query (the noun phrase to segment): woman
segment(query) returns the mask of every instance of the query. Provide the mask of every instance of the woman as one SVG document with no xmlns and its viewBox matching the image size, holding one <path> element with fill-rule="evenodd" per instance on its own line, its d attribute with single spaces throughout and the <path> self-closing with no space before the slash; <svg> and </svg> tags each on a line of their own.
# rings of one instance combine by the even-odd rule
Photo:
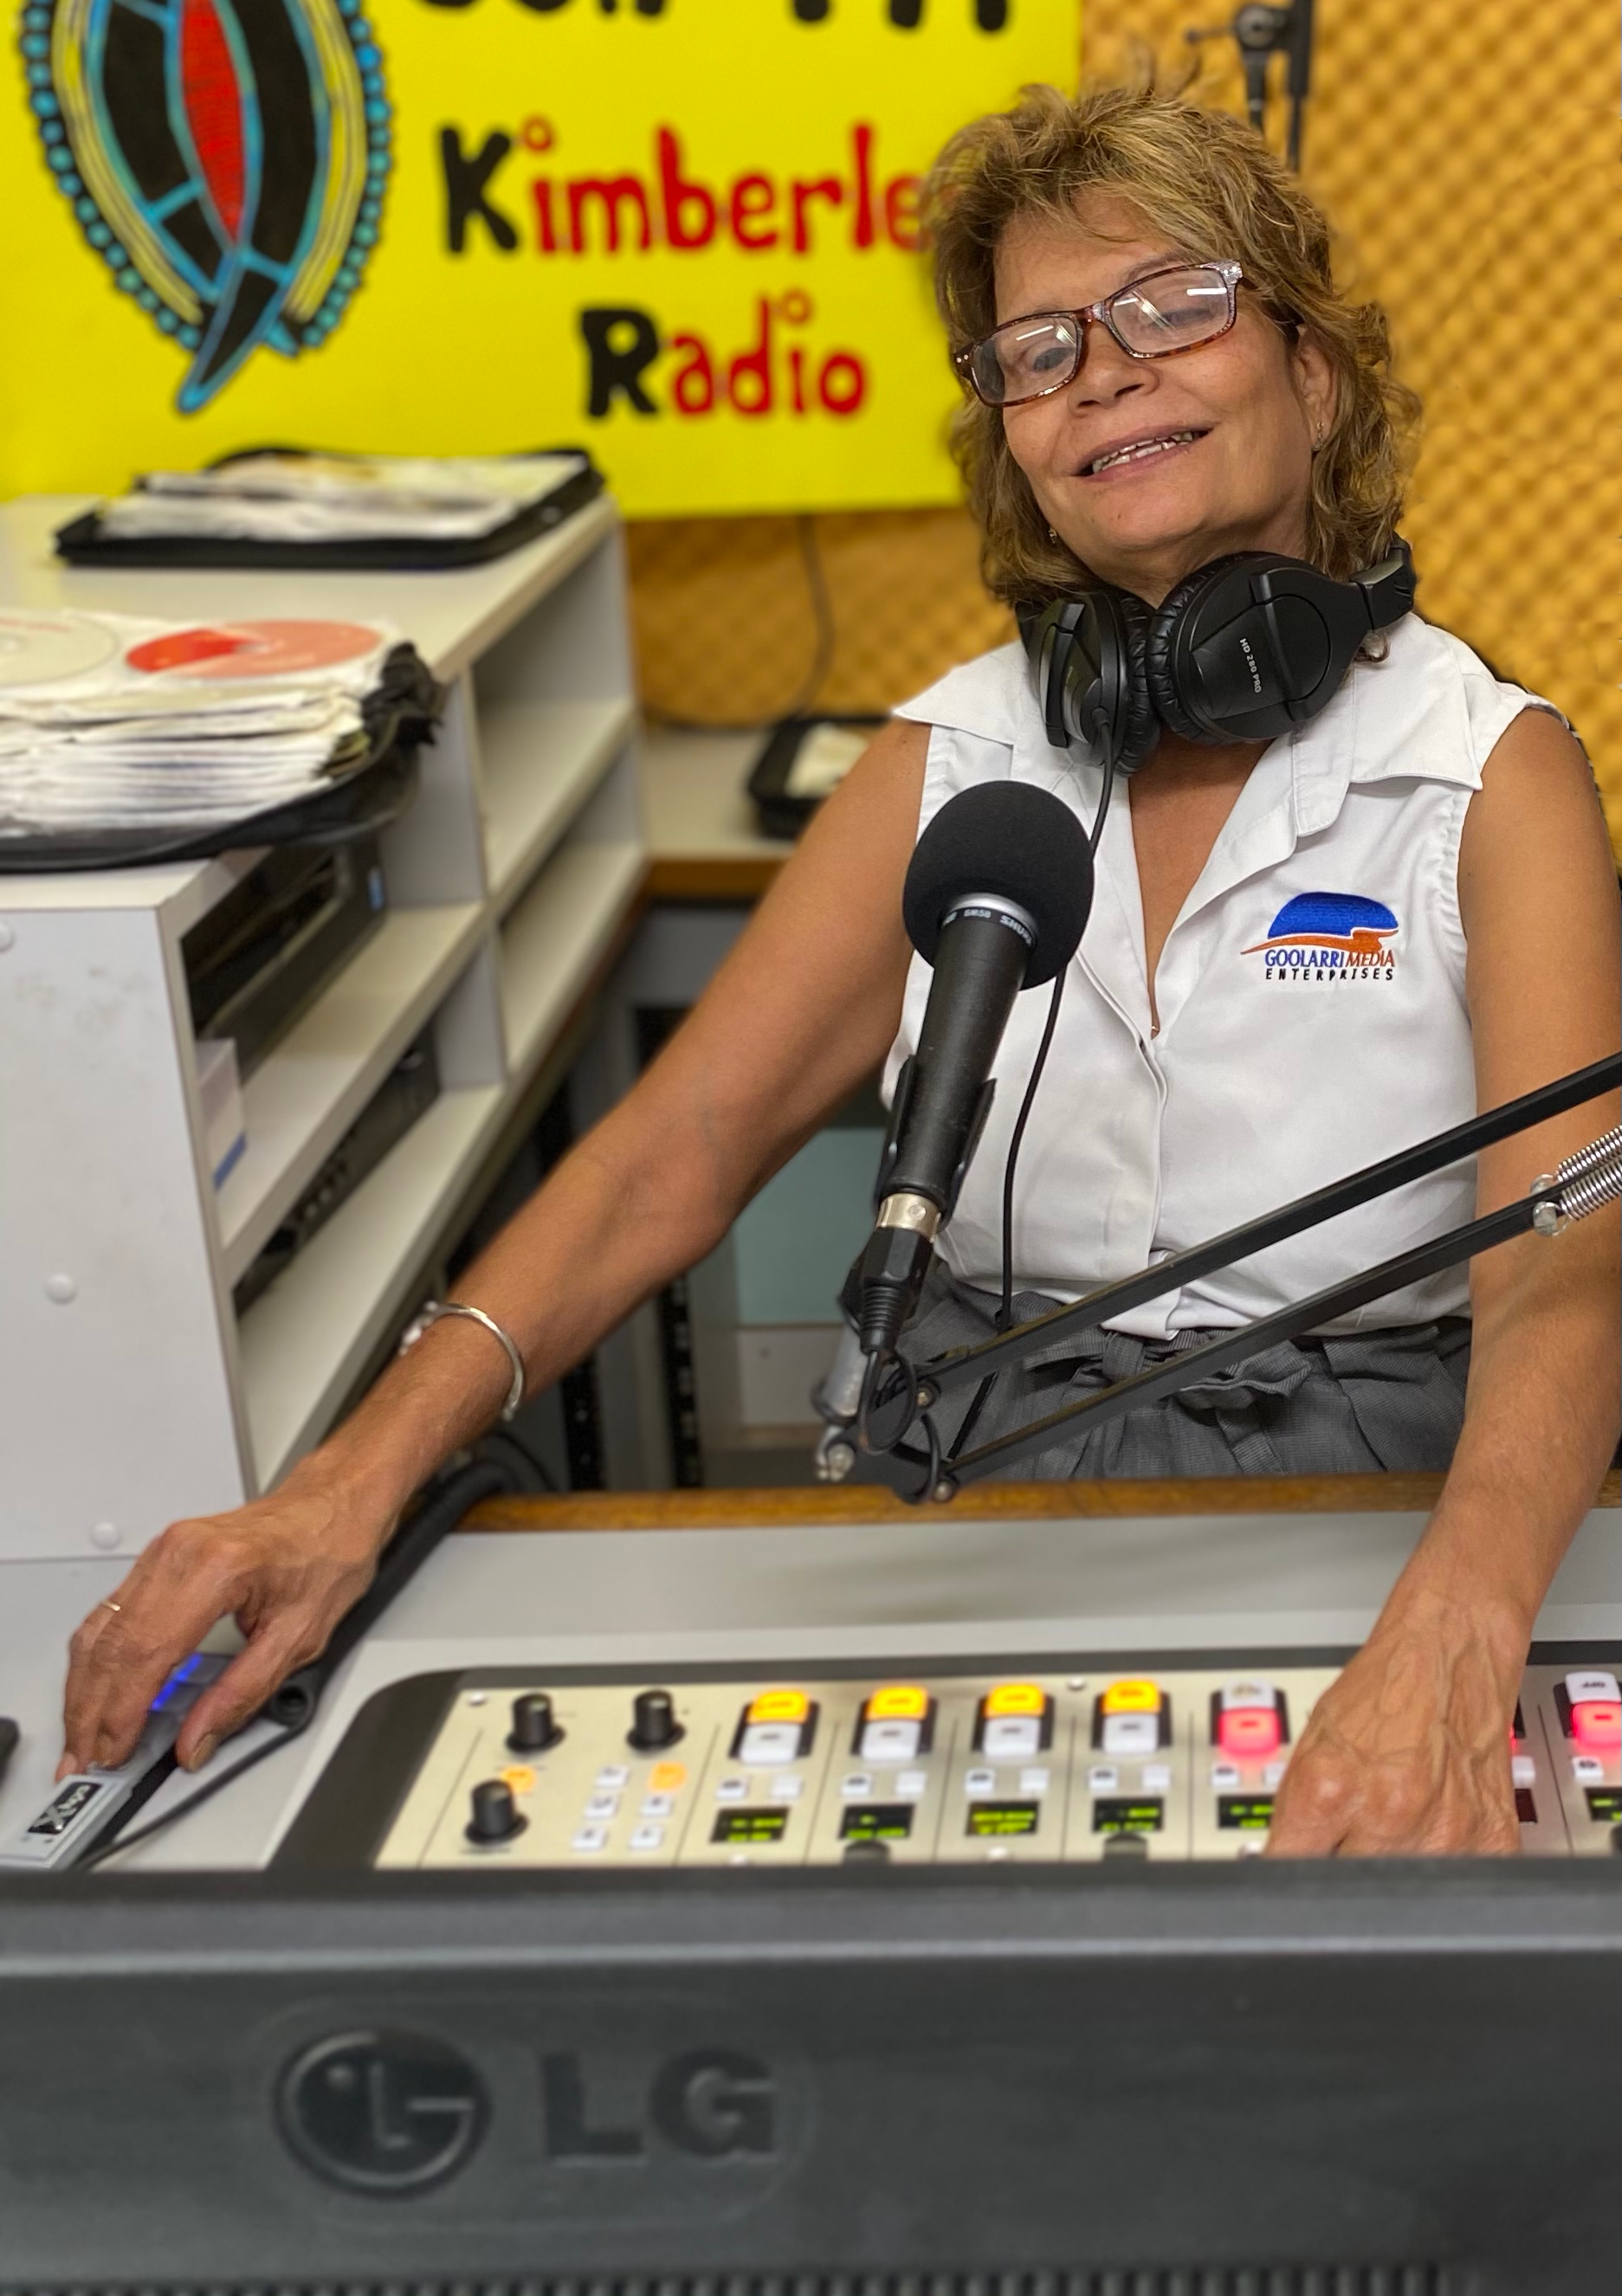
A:
<svg viewBox="0 0 1622 2296">
<path fill-rule="evenodd" d="M 1167 732 L 1108 814 L 1099 851 L 1099 890 L 1025 1150 L 1015 1257 L 1027 1308 L 1132 1268 L 1606 1053 L 1616 1039 L 1616 890 L 1586 759 L 1558 714 L 1495 679 L 1462 644 L 1409 616 L 1309 726 L 1275 742 L 1211 748 Z M 227 1517 L 172 1525 L 77 1634 L 67 1702 L 68 1763 L 120 1758 L 164 1669 L 229 1611 L 249 1645 L 186 1720 L 179 1753 L 192 1767 L 331 1633 L 411 1492 L 503 1404 L 515 1348 L 530 1387 L 552 1382 L 653 1289 L 712 1248 L 747 1199 L 916 1026 L 924 989 L 901 926 L 899 889 L 920 825 L 959 785 L 1000 773 L 1042 780 L 1091 822 L 1102 778 L 1096 757 L 1048 748 L 1021 652 L 1009 647 L 953 675 L 897 716 L 826 807 L 687 1025 L 628 1099 L 583 1142 L 470 1274 L 462 1296 L 493 1323 L 440 1319 L 276 1493 Z M 1153 92 L 1108 89 L 1070 102 L 1045 89 L 957 137 L 933 180 L 938 293 L 954 350 L 976 387 L 959 434 L 993 587 L 1023 603 L 1102 579 L 1155 606 L 1190 572 L 1233 550 L 1280 550 L 1346 578 L 1389 550 L 1399 509 L 1397 433 L 1412 404 L 1389 378 L 1382 316 L 1336 294 L 1322 218 L 1248 129 Z M 1498 1250 L 1461 1281 L 1377 1304 L 1383 1336 L 1360 1329 L 1263 1363 L 1043 1464 L 1048 1472 L 1441 1463 L 1458 1442 L 1444 1498 L 1368 1644 L 1319 1707 L 1292 1760 L 1273 1829 L 1278 1850 L 1511 1849 L 1518 1840 L 1504 1745 L 1533 1617 L 1616 1440 L 1615 1218 Z M 1198 1332 L 1232 1324 L 1469 1215 L 1453 1175 L 1138 1316 L 1037 1378 L 1093 1384 Z M 957 1277 L 934 1293 L 935 1332 L 982 1326 L 997 1276 L 994 1211 L 1004 1144 L 1042 1014 L 1020 1011 L 1005 1047 L 1003 1103 L 949 1234 Z M 1330 891 L 1379 907 L 1379 979 L 1320 990 L 1267 957 L 1290 899 Z M 1598 1103 L 1482 1156 L 1475 1188 L 1483 1210 L 1505 1201 L 1615 1118 Z M 1188 327 L 1166 356 L 1141 356 L 1143 306 L 1191 264 L 1217 325 Z"/>
</svg>

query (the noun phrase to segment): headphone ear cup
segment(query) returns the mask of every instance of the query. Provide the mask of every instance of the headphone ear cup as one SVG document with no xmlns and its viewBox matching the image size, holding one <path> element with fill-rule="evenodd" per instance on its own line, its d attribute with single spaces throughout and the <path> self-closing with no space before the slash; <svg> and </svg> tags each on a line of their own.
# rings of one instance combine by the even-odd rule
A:
<svg viewBox="0 0 1622 2296">
<path fill-rule="evenodd" d="M 1183 620 L 1200 606 L 1214 589 L 1240 566 L 1258 567 L 1281 562 L 1272 553 L 1239 552 L 1221 557 L 1185 577 L 1167 594 L 1157 610 L 1142 609 L 1149 619 L 1143 660 L 1143 676 L 1150 706 L 1168 730 L 1193 742 L 1219 747 L 1233 738 L 1210 730 L 1190 713 L 1179 691 L 1175 672 L 1175 652 Z"/>
<path fill-rule="evenodd" d="M 1130 592 L 1116 592 L 1119 611 L 1118 629 L 1124 654 L 1123 728 L 1116 770 L 1125 775 L 1135 772 L 1151 758 L 1160 738 L 1161 723 L 1149 683 L 1148 653 L 1155 614 L 1143 600 Z"/>
</svg>

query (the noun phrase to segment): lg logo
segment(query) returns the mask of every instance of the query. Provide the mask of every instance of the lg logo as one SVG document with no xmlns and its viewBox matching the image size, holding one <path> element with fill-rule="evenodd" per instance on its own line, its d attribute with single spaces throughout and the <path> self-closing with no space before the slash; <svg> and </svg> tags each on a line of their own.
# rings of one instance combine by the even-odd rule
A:
<svg viewBox="0 0 1622 2296">
<path fill-rule="evenodd" d="M 457 2050 L 424 2036 L 395 2030 L 355 2032 L 329 2037 L 303 2049 L 284 2070 L 277 2087 L 277 2118 L 295 2157 L 325 2179 L 355 2192 L 391 2196 L 424 2192 L 455 2176 L 478 2151 L 491 2120 L 488 2094 L 474 2065 Z M 542 2160 L 553 2167 L 644 2163 L 658 2157 L 710 2161 L 771 2161 L 776 2150 L 776 2087 L 769 2068 L 755 2057 L 719 2047 L 673 2054 L 652 2070 L 639 2113 L 607 2113 L 594 2098 L 585 2059 L 576 2052 L 543 2054 L 539 2062 Z"/>
</svg>

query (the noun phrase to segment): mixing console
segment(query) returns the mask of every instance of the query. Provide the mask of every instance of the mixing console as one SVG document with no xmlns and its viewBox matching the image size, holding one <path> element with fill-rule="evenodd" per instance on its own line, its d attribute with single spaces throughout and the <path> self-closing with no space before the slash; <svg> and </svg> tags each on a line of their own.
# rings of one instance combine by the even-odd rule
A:
<svg viewBox="0 0 1622 2296">
<path fill-rule="evenodd" d="M 719 1669 L 671 1673 L 662 1684 L 578 1671 L 539 1680 L 490 1672 L 416 1678 L 379 1693 L 353 1727 L 282 1855 L 301 1863 L 300 1842 L 343 1830 L 356 1856 L 356 1799 L 371 1805 L 370 1861 L 383 1867 L 634 1868 L 1236 1857 L 1264 1848 L 1276 1792 L 1303 1726 L 1345 1654 L 1317 1652 L 1280 1660 L 1222 1656 L 1099 1667 L 1049 1662 L 1003 1669 L 935 1660 L 921 1672 L 852 1672 L 826 1663 L 768 1682 Z M 1622 1849 L 1622 1711 L 1614 1652 L 1534 1651 L 1506 1756 L 1527 1853 L 1562 1856 Z"/>
</svg>

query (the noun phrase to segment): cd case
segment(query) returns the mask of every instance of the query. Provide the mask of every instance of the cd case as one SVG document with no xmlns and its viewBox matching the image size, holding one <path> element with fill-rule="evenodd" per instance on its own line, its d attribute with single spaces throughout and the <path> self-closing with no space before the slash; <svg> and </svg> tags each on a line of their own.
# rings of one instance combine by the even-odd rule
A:
<svg viewBox="0 0 1622 2296">
<path fill-rule="evenodd" d="M 773 727 L 750 775 L 746 787 L 763 835 L 793 840 L 855 761 L 886 719 L 878 716 L 796 717 L 782 719 Z"/>
<path fill-rule="evenodd" d="M 200 568 L 262 570 L 435 571 L 486 563 L 545 535 L 603 492 L 604 478 L 583 448 L 558 447 L 530 450 L 539 456 L 567 456 L 574 466 L 548 494 L 482 536 L 459 537 L 398 537 L 303 541 L 255 541 L 244 537 L 121 537 L 105 532 L 100 512 L 86 512 L 56 530 L 55 553 L 69 563 L 88 567 Z M 259 445 L 220 458 L 209 468 L 219 469 L 264 455 L 299 456 L 321 453 L 329 460 L 363 460 L 283 445 Z"/>
</svg>

